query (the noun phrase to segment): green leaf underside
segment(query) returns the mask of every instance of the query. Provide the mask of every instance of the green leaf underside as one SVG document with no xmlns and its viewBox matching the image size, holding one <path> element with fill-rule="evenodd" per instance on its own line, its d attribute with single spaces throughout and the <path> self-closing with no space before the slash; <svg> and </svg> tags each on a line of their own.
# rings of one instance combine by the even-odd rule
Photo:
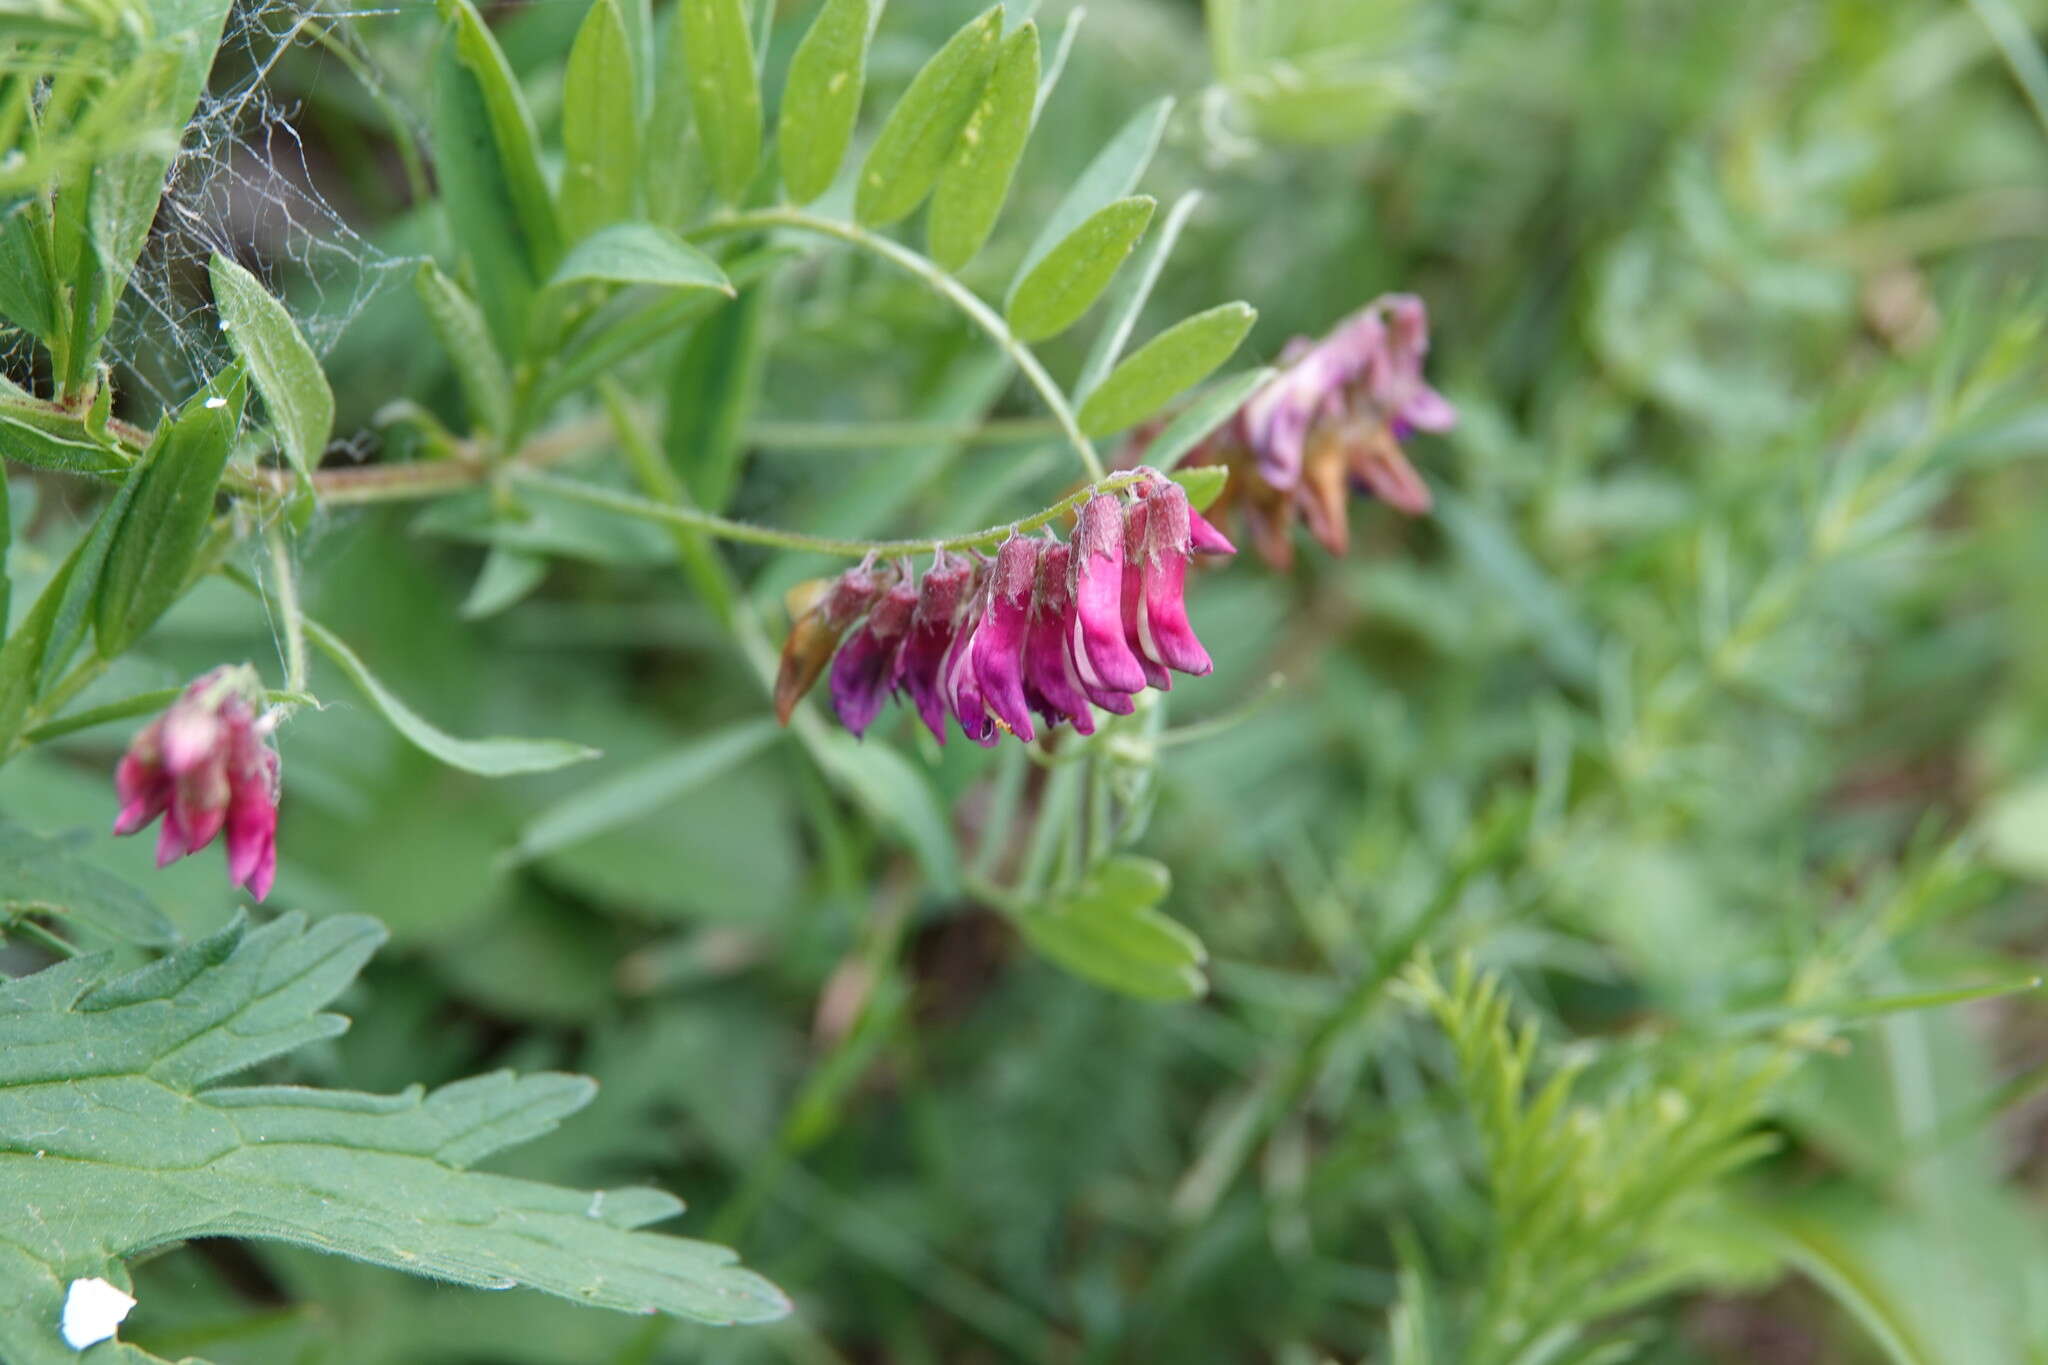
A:
<svg viewBox="0 0 2048 1365">
<path fill-rule="evenodd" d="M 1125 358 L 1084 402 L 1077 417 L 1082 428 L 1089 436 L 1106 436 L 1147 419 L 1174 397 L 1208 377 L 1234 353 L 1257 316 L 1249 305 L 1238 302 L 1219 306 L 1180 321 Z"/>
<path fill-rule="evenodd" d="M 176 418 L 160 428 L 142 465 L 130 478 L 135 490 L 111 537 L 95 595 L 93 616 L 95 643 L 102 658 L 115 658 L 144 633 L 183 592 L 186 578 L 212 518 L 215 496 L 239 425 L 244 387 L 239 375 L 229 373 L 193 396 Z"/>
<path fill-rule="evenodd" d="M 1208 387 L 1170 420 L 1146 448 L 1144 460 L 1158 468 L 1169 469 L 1234 416 L 1247 400 L 1277 374 L 1272 368 L 1260 368 L 1223 377 Z"/>
<path fill-rule="evenodd" d="M 166 947 L 176 941 L 176 928 L 144 893 L 118 878 L 73 856 L 73 849 L 89 835 L 82 832 L 76 837 L 46 838 L 5 820 L 0 820 L 0 905 L 8 912 L 0 920 L 30 912 L 63 918 L 112 940 L 150 947 Z"/>
<path fill-rule="evenodd" d="M 1132 116 L 1082 173 L 1041 228 L 1024 257 L 1012 282 L 1012 298 L 1049 254 L 1108 205 L 1131 194 L 1155 152 L 1175 102 L 1168 96 L 1149 104 Z"/>
<path fill-rule="evenodd" d="M 525 598 L 545 579 L 549 565 L 545 557 L 500 546 L 491 546 L 470 590 L 457 612 L 465 620 L 485 619 L 509 608 Z"/>
<path fill-rule="evenodd" d="M 455 1283 L 496 1289 L 524 1285 L 590 1305 L 721 1323 L 770 1321 L 788 1311 L 783 1295 L 719 1246 L 636 1230 L 681 1211 L 671 1195 L 640 1187 L 588 1193 L 465 1169 L 495 1151 L 543 1135 L 590 1100 L 595 1086 L 582 1076 L 498 1073 L 390 1096 L 279 1085 L 206 1088 L 209 1082 L 344 1030 L 346 1019 L 319 1011 L 349 984 L 385 935 L 373 920 L 348 914 L 310 925 L 296 912 L 257 929 L 241 920 L 142 969 L 115 977 L 104 954 L 84 957 L 0 985 L 0 1189 L 0 1356 L 15 1365 L 77 1360 L 57 1334 L 66 1286 L 76 1276 L 126 1277 L 119 1259 L 188 1237 L 231 1236 L 280 1240 Z"/>
<path fill-rule="evenodd" d="M 1053 894 L 1042 904 L 1017 915 L 1019 930 L 1038 952 L 1075 974 L 1103 986 L 1140 998 L 1163 1001 L 1195 999 L 1206 993 L 1205 948 L 1190 931 L 1154 908 L 1169 890 L 1169 876 L 1165 866 L 1144 858 L 1118 857 L 1105 861 L 1077 886 Z"/>
<path fill-rule="evenodd" d="M 1008 308 L 1007 319 L 1013 332 L 1024 341 L 1038 341 L 1058 334 L 1079 320 L 1099 297 L 1145 232 L 1157 204 L 1150 197 L 1139 196 L 1116 201 L 1104 207 L 1047 254 L 1020 282 Z"/>
<path fill-rule="evenodd" d="M 759 163 L 762 128 L 761 100 L 745 0 L 681 0 L 677 20 L 694 116 L 719 194 L 729 202 L 738 202 L 753 179 Z"/>
<path fill-rule="evenodd" d="M 571 241 L 633 215 L 640 154 L 637 81 L 629 38 L 617 0 L 598 0 L 591 7 L 572 46 L 566 65 L 562 123 L 565 165 L 560 197 L 564 230 Z"/>
<path fill-rule="evenodd" d="M 959 270 L 980 251 L 999 217 L 1030 134 L 1039 76 L 1040 52 L 1037 26 L 1028 22 L 1003 41 L 977 103 L 937 181 L 926 224 L 931 257 L 947 270 Z"/>
<path fill-rule="evenodd" d="M 960 28 L 917 74 L 883 126 L 862 167 L 855 200 L 856 220 L 871 226 L 887 226 L 911 214 L 931 190 L 974 110 L 996 54 L 1003 16 L 999 5 L 986 11 Z"/>
<path fill-rule="evenodd" d="M 211 280 L 217 309 L 231 348 L 247 367 L 266 408 L 280 447 L 302 477 L 308 476 L 319 463 L 334 426 L 335 399 L 318 359 L 284 306 L 272 296 L 252 273 L 218 253 L 211 261 Z"/>
<path fill-rule="evenodd" d="M 791 59 L 782 98 L 778 152 L 784 184 L 793 203 L 806 204 L 823 194 L 838 174 L 856 126 L 865 83 L 865 66 L 877 0 L 827 0 Z"/>
<path fill-rule="evenodd" d="M 715 262 L 668 230 L 648 222 L 626 222 L 606 227 L 582 241 L 566 255 L 550 281 L 551 287 L 579 283 L 610 283 L 684 290 L 708 290 L 732 295 L 733 288 Z"/>
<path fill-rule="evenodd" d="M 331 658 L 405 739 L 440 762 L 484 777 L 502 777 L 549 770 L 599 757 L 599 751 L 568 741 L 513 738 L 459 739 L 442 731 L 414 712 L 387 689 L 343 641 L 310 617 L 305 622 L 307 637 Z"/>
<path fill-rule="evenodd" d="M 38 468 L 85 474 L 108 474 L 120 471 L 128 463 L 120 454 L 92 436 L 81 417 L 52 412 L 42 405 L 12 401 L 0 394 L 0 458 Z"/>
<path fill-rule="evenodd" d="M 491 335 L 485 315 L 464 289 L 430 262 L 423 263 L 415 279 L 416 292 L 434 332 L 453 362 L 457 380 L 473 422 L 489 434 L 504 437 L 513 421 L 514 395 L 511 377 Z"/>
</svg>

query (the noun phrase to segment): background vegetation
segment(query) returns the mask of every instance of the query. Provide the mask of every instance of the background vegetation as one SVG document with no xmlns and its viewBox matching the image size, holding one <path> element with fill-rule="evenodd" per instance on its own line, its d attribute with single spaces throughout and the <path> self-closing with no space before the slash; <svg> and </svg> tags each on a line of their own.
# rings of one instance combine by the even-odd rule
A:
<svg viewBox="0 0 2048 1365">
<path fill-rule="evenodd" d="M 138 1265 L 127 1341 L 230 1362 L 1064 1361 L 1803 1362 L 2048 1360 L 2048 1227 L 2041 1210 L 2048 1027 L 2036 972 L 2048 865 L 2048 644 L 2042 240 L 2048 233 L 2048 74 L 2026 0 L 1095 0 L 988 251 L 962 278 L 993 294 L 1104 136 L 1155 95 L 1179 96 L 1147 191 L 1203 190 L 1143 330 L 1232 297 L 1261 310 L 1244 357 L 1261 363 L 1385 289 L 1423 295 L 1458 429 L 1410 446 L 1439 503 L 1424 519 L 1362 507 L 1344 560 L 1307 544 L 1286 574 L 1246 556 L 1193 582 L 1190 607 L 1218 666 L 1099 760 L 1150 819 L 1125 826 L 1131 849 L 1172 869 L 1163 909 L 1207 944 L 1206 995 L 1175 1004 L 1127 997 L 1047 961 L 976 887 L 1064 837 L 1077 797 L 1018 747 L 935 746 L 897 712 L 866 743 L 903 756 L 881 819 L 804 745 L 771 732 L 755 667 L 659 529 L 561 516 L 494 522 L 487 498 L 316 511 L 294 548 L 304 603 L 419 711 L 464 734 L 557 734 L 605 751 L 598 762 L 494 783 L 436 764 L 328 677 L 280 736 L 286 784 L 275 907 L 375 916 L 392 939 L 341 1002 L 355 1027 L 267 1066 L 275 1078 L 385 1092 L 507 1066 L 596 1076 L 592 1107 L 490 1169 L 585 1186 L 656 1183 L 689 1201 L 685 1231 L 735 1247 L 797 1305 L 778 1325 L 716 1330 L 450 1287 L 302 1250 L 207 1238 Z M 395 462 L 432 443 L 399 400 L 460 422 L 461 385 L 406 282 L 421 254 L 449 255 L 426 130 L 441 15 L 411 4 L 368 12 L 236 10 L 189 159 L 137 288 L 155 304 L 115 332 L 123 415 L 195 392 L 210 313 L 182 231 L 262 264 L 323 356 L 353 453 Z M 804 248 L 731 308 L 637 348 L 612 374 L 688 479 L 728 449 L 734 515 L 833 534 L 934 534 L 1044 507 L 1074 475 L 1000 355 L 918 281 L 844 250 Z M 190 594 L 86 700 L 175 685 L 225 658 L 279 673 L 277 615 L 218 580 Z M 118 725 L 39 744 L 0 770 L 7 815 L 42 836 L 108 824 Z M 550 149 L 559 147 L 564 66 L 587 6 L 551 0 L 487 12 Z M 15 618 L 87 522 L 94 494 L 74 476 L 13 471 Z M 230 909 L 210 855 L 154 873 L 146 846 L 92 836 L 71 855 L 140 886 L 186 937 L 217 929 Z M 972 6 L 933 0 L 884 12 L 858 142 Z M 824 558 L 743 545 L 726 562 L 765 612 Z M 779 5 L 766 67 L 772 90 L 815 6 Z M 1056 374 L 1080 368 L 1087 336 L 1043 349 Z M 32 384 L 47 363 L 20 345 L 11 377 Z M 17 934 L 10 974 L 44 960 Z"/>
</svg>

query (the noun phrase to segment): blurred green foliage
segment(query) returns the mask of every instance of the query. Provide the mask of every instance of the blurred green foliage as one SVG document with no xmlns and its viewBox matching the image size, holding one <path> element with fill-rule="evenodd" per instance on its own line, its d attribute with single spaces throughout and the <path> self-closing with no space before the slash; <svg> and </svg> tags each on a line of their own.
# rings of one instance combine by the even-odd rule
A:
<svg viewBox="0 0 2048 1365">
<path fill-rule="evenodd" d="M 2040 1218 L 2048 1009 L 2026 982 L 2042 954 L 2048 839 L 2048 486 L 2042 255 L 2048 211 L 2039 5 L 2022 0 L 1313 0 L 1098 0 L 1017 174 L 1006 224 L 962 278 L 995 295 L 1108 131 L 1161 93 L 1181 96 L 1148 191 L 1205 190 L 1143 330 L 1240 294 L 1261 310 L 1245 355 L 1261 363 L 1383 289 L 1426 297 L 1458 430 L 1413 447 L 1440 507 L 1415 523 L 1371 508 L 1345 561 L 1306 550 L 1287 576 L 1242 561 L 1196 581 L 1191 606 L 1218 665 L 1117 754 L 1156 803 L 1135 851 L 1172 870 L 1161 908 L 1207 943 L 1209 993 L 1199 1004 L 1134 1001 L 1058 970 L 982 902 L 935 879 L 931 842 L 853 802 L 803 745 L 752 731 L 766 708 L 753 670 L 666 542 L 548 512 L 485 552 L 457 506 L 320 513 L 302 552 L 306 605 L 419 711 L 469 734 L 561 734 L 605 751 L 599 763 L 497 784 L 439 767 L 350 700 L 291 723 L 277 901 L 315 914 L 372 913 L 394 940 L 345 1001 L 357 1024 L 275 1076 L 376 1091 L 503 1066 L 580 1070 L 602 1082 L 590 1112 L 492 1168 L 591 1185 L 654 1182 L 691 1202 L 693 1233 L 736 1246 L 798 1304 L 789 1323 L 723 1334 L 434 1285 L 295 1251 L 201 1242 L 140 1266 L 128 1338 L 163 1356 L 360 1363 L 790 1361 L 1943 1362 L 2048 1361 L 2048 1238 Z M 622 360 L 617 383 L 730 461 L 734 513 L 831 535 L 978 526 L 1059 496 L 1071 471 L 1036 442 L 814 440 L 818 427 L 1032 418 L 1031 397 L 919 283 L 842 252 L 777 269 L 736 309 Z M 442 231 L 400 175 L 402 130 L 429 108 L 436 14 L 411 6 L 346 24 L 350 73 L 329 48 L 288 44 L 266 79 L 300 111 L 311 171 L 380 252 L 406 257 Z M 883 722 L 974 882 L 1012 863 L 1059 778 L 1015 750 L 936 749 L 902 717 Z M 345 433 L 405 397 L 454 424 L 466 391 L 409 289 L 375 293 L 325 359 Z M 101 690 L 169 686 L 224 658 L 275 659 L 272 624 L 250 598 L 211 584 L 184 600 Z M 92 730 L 13 759 L 0 778 L 10 816 L 44 833 L 107 822 L 117 734 Z M 888 7 L 873 41 L 856 155 L 921 64 L 974 10 L 952 1 Z M 490 15 L 550 146 L 582 3 Z M 187 936 L 226 918 L 214 866 L 149 871 L 146 847 L 97 841 L 70 854 L 143 885 Z M 14 487 L 16 603 L 68 546 L 74 500 L 55 477 Z M 536 558 L 532 595 L 485 619 L 458 621 L 478 572 L 508 553 Z M 818 556 L 741 548 L 727 559 L 757 602 L 829 567 Z M 771 83 L 817 7 L 773 5 Z M 698 429 L 704 392 L 744 395 L 735 432 Z M 758 374 L 720 370 L 739 326 L 761 329 Z M 1055 340 L 1047 362 L 1072 375 L 1084 344 Z"/>
</svg>

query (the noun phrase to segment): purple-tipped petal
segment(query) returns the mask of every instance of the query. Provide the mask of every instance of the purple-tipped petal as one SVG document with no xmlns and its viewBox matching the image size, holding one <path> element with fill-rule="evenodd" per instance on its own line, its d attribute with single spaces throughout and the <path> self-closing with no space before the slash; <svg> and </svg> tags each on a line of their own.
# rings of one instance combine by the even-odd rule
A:
<svg viewBox="0 0 2048 1365">
<path fill-rule="evenodd" d="M 172 792 L 172 781 L 160 765 L 132 751 L 119 760 L 116 773 L 117 796 L 121 804 L 112 832 L 118 836 L 133 834 L 147 825 L 168 808 Z"/>
<path fill-rule="evenodd" d="M 793 624 L 783 646 L 772 694 L 778 720 L 786 726 L 795 708 L 823 674 L 847 629 L 881 596 L 895 572 L 889 569 L 878 575 L 866 560 L 848 571 L 812 597 L 803 611 L 792 606 Z"/>
<path fill-rule="evenodd" d="M 1125 517 L 1126 540 L 1121 597 L 1121 621 L 1127 647 L 1139 664 L 1144 684 L 1161 691 L 1171 691 L 1172 682 L 1164 659 L 1153 652 L 1147 643 L 1140 613 L 1145 599 L 1145 581 L 1152 500 L 1142 500 L 1129 507 Z"/>
<path fill-rule="evenodd" d="M 1191 544 L 1190 510 L 1185 491 L 1177 484 L 1163 480 L 1138 510 L 1146 512 L 1141 561 L 1141 588 L 1135 622 L 1144 656 L 1186 674 L 1205 675 L 1212 671 L 1213 663 L 1193 631 L 1186 614 L 1184 591 Z"/>
<path fill-rule="evenodd" d="M 921 718 L 942 746 L 947 739 L 946 701 L 942 693 L 943 668 L 957 631 L 961 605 L 970 593 L 975 570 L 969 561 L 949 562 L 942 556 L 923 577 L 910 628 L 897 659 L 891 684 L 909 695 Z"/>
<path fill-rule="evenodd" d="M 942 696 L 967 737 L 983 747 L 994 747 L 1000 734 L 994 719 L 989 713 L 973 666 L 975 638 L 984 622 L 986 588 L 969 605 L 964 623 L 947 651 L 942 667 Z"/>
<path fill-rule="evenodd" d="M 1239 426 L 1245 443 L 1255 455 L 1260 474 L 1276 488 L 1291 489 L 1299 478 L 1307 435 L 1313 424 L 1327 412 L 1344 387 L 1349 351 L 1332 349 L 1329 344 L 1304 346 L 1291 343 L 1288 352 L 1296 357 L 1286 369 L 1254 394 L 1241 409 Z"/>
<path fill-rule="evenodd" d="M 1082 736 L 1094 733 L 1094 717 L 1068 647 L 1074 614 L 1071 587 L 1071 546 L 1049 542 L 1042 547 L 1025 648 L 1024 677 L 1026 694 L 1034 708 L 1052 725 L 1066 718 Z"/>
<path fill-rule="evenodd" d="M 1211 522 L 1199 512 L 1190 507 L 1189 514 L 1193 550 L 1198 553 L 1222 555 L 1234 555 L 1236 551 L 1234 544 Z"/>
<path fill-rule="evenodd" d="M 1126 532 L 1123 502 L 1107 493 L 1090 500 L 1082 510 L 1075 529 L 1071 551 L 1073 570 L 1073 618 L 1070 630 L 1070 651 L 1079 674 L 1090 694 L 1132 694 L 1146 684 L 1144 667 L 1132 650 L 1125 630 Z"/>
<path fill-rule="evenodd" d="M 1027 744 L 1036 737 L 1023 687 L 1024 648 L 1042 541 L 1014 535 L 1001 546 L 989 583 L 987 613 L 975 637 L 972 653 L 974 674 L 987 708 Z"/>
<path fill-rule="evenodd" d="M 899 582 L 872 608 L 866 621 L 839 650 L 831 667 L 830 686 L 835 709 L 845 727 L 858 737 L 874 722 L 892 685 L 901 647 L 918 600 L 917 590 L 907 582 Z"/>
<path fill-rule="evenodd" d="M 1421 298 L 1406 294 L 1386 296 L 1381 302 L 1388 316 L 1388 338 L 1384 365 L 1375 376 L 1373 397 L 1398 436 L 1409 430 L 1442 432 L 1455 426 L 1456 409 L 1426 382 L 1422 368 L 1429 347 L 1427 310 Z"/>
</svg>

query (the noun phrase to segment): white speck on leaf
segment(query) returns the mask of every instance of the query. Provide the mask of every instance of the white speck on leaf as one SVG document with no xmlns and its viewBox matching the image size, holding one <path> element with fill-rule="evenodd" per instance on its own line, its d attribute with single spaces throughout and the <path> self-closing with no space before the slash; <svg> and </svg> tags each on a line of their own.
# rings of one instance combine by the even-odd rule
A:
<svg viewBox="0 0 2048 1365">
<path fill-rule="evenodd" d="M 227 405 L 227 399 L 220 396 L 213 396 L 206 400 L 204 407 L 209 410 L 221 408 Z"/>
<path fill-rule="evenodd" d="M 62 1314 L 61 1335 L 74 1350 L 82 1351 L 99 1342 L 113 1338 L 117 1328 L 136 1304 L 137 1300 L 103 1278 L 92 1277 L 71 1280 Z"/>
</svg>

